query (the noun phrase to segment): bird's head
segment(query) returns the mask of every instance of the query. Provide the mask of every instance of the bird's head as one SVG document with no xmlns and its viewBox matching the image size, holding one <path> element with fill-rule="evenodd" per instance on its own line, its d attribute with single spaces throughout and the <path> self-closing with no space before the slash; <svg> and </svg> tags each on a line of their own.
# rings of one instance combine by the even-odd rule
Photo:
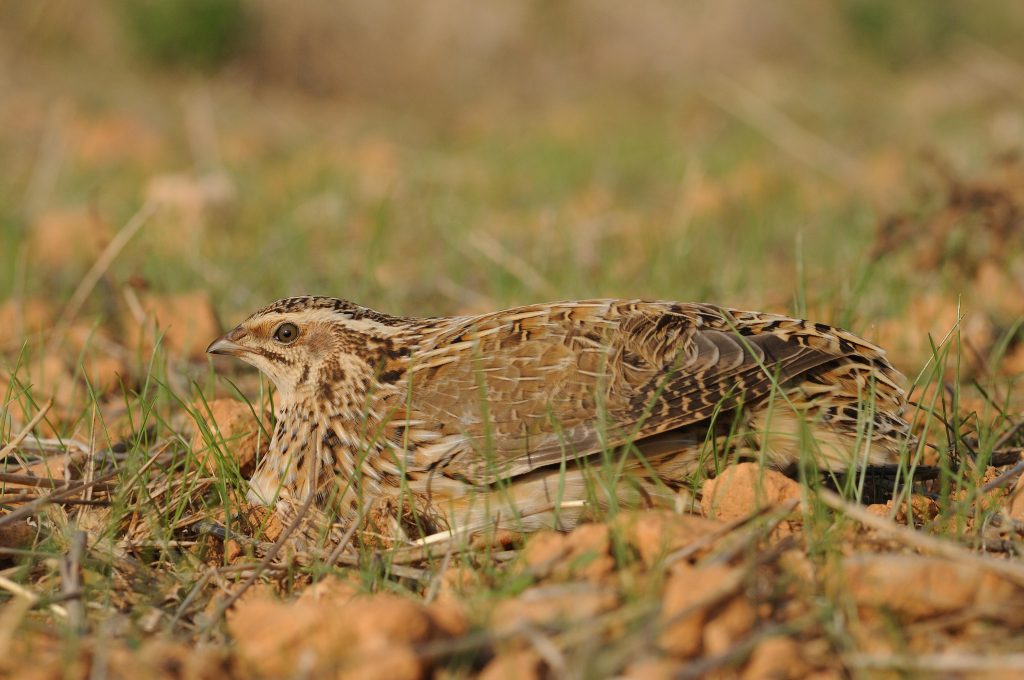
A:
<svg viewBox="0 0 1024 680">
<path fill-rule="evenodd" d="M 332 402 L 336 388 L 349 384 L 364 384 L 367 377 L 379 373 L 382 361 L 386 360 L 391 337 L 402 320 L 379 313 L 343 300 L 323 297 L 294 297 L 280 300 L 256 312 L 229 332 L 211 343 L 206 352 L 213 354 L 235 356 L 258 368 L 275 384 L 282 403 L 312 397 Z"/>
</svg>

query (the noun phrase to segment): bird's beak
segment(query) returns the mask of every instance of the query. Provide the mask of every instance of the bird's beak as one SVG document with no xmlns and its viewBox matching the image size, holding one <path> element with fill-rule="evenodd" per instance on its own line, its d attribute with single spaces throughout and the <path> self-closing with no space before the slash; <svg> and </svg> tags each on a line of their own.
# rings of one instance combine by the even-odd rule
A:
<svg viewBox="0 0 1024 680">
<path fill-rule="evenodd" d="M 211 354 L 235 356 L 240 356 L 246 352 L 247 348 L 237 342 L 245 333 L 236 327 L 235 329 L 217 339 L 210 344 L 206 351 Z"/>
</svg>

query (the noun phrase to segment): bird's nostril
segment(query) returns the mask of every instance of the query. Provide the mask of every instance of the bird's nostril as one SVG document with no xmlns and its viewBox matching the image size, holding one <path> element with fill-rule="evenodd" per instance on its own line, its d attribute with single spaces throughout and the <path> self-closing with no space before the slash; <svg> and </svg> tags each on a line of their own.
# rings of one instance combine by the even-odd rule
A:
<svg viewBox="0 0 1024 680">
<path fill-rule="evenodd" d="M 229 332 L 225 337 L 229 340 L 236 343 L 242 340 L 248 335 L 247 331 L 241 328 L 237 327 Z"/>
</svg>

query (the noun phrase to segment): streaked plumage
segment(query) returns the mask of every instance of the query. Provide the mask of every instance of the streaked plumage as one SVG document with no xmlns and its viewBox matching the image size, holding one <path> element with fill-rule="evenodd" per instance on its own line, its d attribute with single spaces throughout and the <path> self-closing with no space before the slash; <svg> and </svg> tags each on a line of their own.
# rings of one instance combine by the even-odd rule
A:
<svg viewBox="0 0 1024 680">
<path fill-rule="evenodd" d="M 392 317 L 342 300 L 322 297 L 287 298 L 258 311 L 210 347 L 211 352 L 236 355 L 264 371 L 278 387 L 277 423 L 270 449 L 251 481 L 250 499 L 287 510 L 317 492 L 320 511 L 348 522 L 367 510 L 386 517 L 399 537 L 417 538 L 444 529 L 478 531 L 491 527 L 531 530 L 544 526 L 570 527 L 589 504 L 678 503 L 694 471 L 713 468 L 727 456 L 744 451 L 780 468 L 796 461 L 802 451 L 813 450 L 818 467 L 842 470 L 854 465 L 896 463 L 908 437 L 901 377 L 877 347 L 844 330 L 782 316 L 732 310 L 711 305 L 639 300 L 593 300 L 533 305 L 477 316 L 433 318 Z"/>
</svg>

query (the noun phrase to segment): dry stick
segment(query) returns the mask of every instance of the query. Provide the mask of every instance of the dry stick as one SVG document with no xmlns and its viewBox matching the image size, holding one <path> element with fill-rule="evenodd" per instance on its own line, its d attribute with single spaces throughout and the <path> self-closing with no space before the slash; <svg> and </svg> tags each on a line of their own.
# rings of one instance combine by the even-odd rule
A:
<svg viewBox="0 0 1024 680">
<path fill-rule="evenodd" d="M 50 494 L 39 498 L 5 515 L 0 518 L 0 526 L 4 525 L 34 514 L 42 508 L 51 503 L 61 502 L 64 497 L 74 495 L 96 484 L 104 482 L 116 476 L 119 471 L 112 471 L 101 476 L 88 483 L 83 483 L 56 490 Z"/>
<path fill-rule="evenodd" d="M 67 151 L 67 128 L 72 106 L 71 100 L 64 96 L 49 109 L 37 158 L 33 166 L 28 187 L 26 191 L 24 208 L 29 218 L 34 218 L 43 210 L 49 199 L 57 182 Z"/>
<path fill-rule="evenodd" d="M 38 595 L 15 582 L 3 576 L 0 576 L 0 588 L 6 590 L 14 595 L 28 599 L 34 605 L 38 603 L 41 599 Z M 68 613 L 65 608 L 55 604 L 50 604 L 49 607 L 56 615 L 66 619 L 68 618 Z"/>
<path fill-rule="evenodd" d="M 845 501 L 839 495 L 825 489 L 820 489 L 818 495 L 823 503 L 866 526 L 881 532 L 916 549 L 944 557 L 955 561 L 991 571 L 1024 586 L 1024 565 L 974 553 L 956 544 L 929 536 L 917 531 L 900 525 L 886 518 L 871 514 L 861 507 Z"/>
<path fill-rule="evenodd" d="M 748 549 L 759 540 L 765 537 L 790 515 L 800 503 L 800 499 L 792 499 L 778 506 L 776 512 L 769 515 L 764 523 L 746 528 L 731 544 L 727 544 L 722 550 L 701 561 L 701 566 L 713 564 L 724 564 L 730 562 L 739 554 Z M 774 546 L 776 547 L 783 545 L 785 538 Z"/>
<path fill-rule="evenodd" d="M 992 450 L 992 456 L 988 462 L 988 466 L 997 468 L 1006 466 L 1024 459 L 1022 455 L 1024 448 L 1018 447 L 1005 447 Z"/>
<path fill-rule="evenodd" d="M 84 481 L 90 481 L 95 477 L 96 471 L 96 441 L 97 419 L 97 405 L 95 399 L 93 401 L 92 418 L 90 430 L 90 436 L 89 451 L 87 455 L 87 463 L 85 467 L 85 472 Z M 86 490 L 85 499 L 89 501 L 93 500 L 93 492 L 96 487 L 90 487 Z"/>
<path fill-rule="evenodd" d="M 788 536 L 764 551 L 758 553 L 734 569 L 712 590 L 702 593 L 701 597 L 667 619 L 658 621 L 655 625 L 650 627 L 652 634 L 664 632 L 676 624 L 699 611 L 715 607 L 724 602 L 740 591 L 743 586 L 758 567 L 770 564 L 777 560 L 783 553 L 796 547 L 797 543 L 793 536 Z"/>
<path fill-rule="evenodd" d="M 182 601 L 167 626 L 168 630 L 171 632 L 178 623 L 186 610 L 191 604 L 202 590 L 210 582 L 213 573 L 217 571 L 217 567 L 210 567 L 196 582 Z"/>
<path fill-rule="evenodd" d="M 1008 485 L 1017 477 L 1024 472 L 1024 460 L 1020 460 L 1013 468 L 991 481 L 982 488 L 982 494 L 993 489 Z M 1013 501 L 1021 491 L 1021 487 L 1018 486 L 1015 490 L 1011 492 L 1007 498 L 1008 502 Z"/>
<path fill-rule="evenodd" d="M 523 635 L 530 643 L 534 651 L 546 662 L 554 677 L 565 677 L 568 667 L 564 654 L 553 641 L 534 625 L 525 624 L 522 631 Z"/>
<path fill-rule="evenodd" d="M 1012 468 L 984 485 L 981 489 L 981 494 L 1009 485 L 1017 477 L 1024 472 L 1024 460 L 1021 460 Z"/>
<path fill-rule="evenodd" d="M 139 469 L 124 486 L 125 489 L 128 489 L 135 485 L 141 478 L 144 473 L 160 458 L 164 451 L 156 451 L 151 456 Z"/>
<path fill-rule="evenodd" d="M 957 38 L 957 42 L 969 50 L 961 59 L 963 63 L 968 64 L 972 70 L 990 83 L 997 86 L 1018 97 L 1021 97 L 1021 85 L 1024 81 L 1024 65 L 1009 55 L 981 40 L 973 37 L 962 36 Z"/>
<path fill-rule="evenodd" d="M 245 571 L 254 567 L 250 564 L 242 565 L 228 565 L 220 567 L 210 567 L 195 583 L 181 603 L 167 626 L 168 631 L 173 631 L 174 627 L 178 624 L 185 612 L 202 590 L 211 580 L 214 575 L 224 575 L 233 572 Z"/>
<path fill-rule="evenodd" d="M 432 578 L 427 590 L 426 596 L 424 599 L 426 604 L 431 604 L 439 594 L 443 579 L 449 567 L 453 552 L 454 545 L 450 545 L 448 550 L 445 555 L 439 568 Z"/>
<path fill-rule="evenodd" d="M 0 459 L 6 458 L 11 453 L 20 446 L 21 442 L 28 436 L 35 427 L 46 415 L 53 405 L 53 400 L 51 397 L 43 406 L 17 435 L 4 446 L 0 451 Z"/>
<path fill-rule="evenodd" d="M 769 624 L 734 643 L 719 654 L 697 658 L 688 663 L 675 673 L 672 680 L 696 680 L 710 676 L 713 671 L 728 665 L 737 665 L 745 659 L 757 645 L 768 639 L 787 636 L 791 636 L 805 626 L 813 622 L 813 617 L 807 616 L 802 619 L 783 623 Z"/>
<path fill-rule="evenodd" d="M 33 601 L 27 597 L 15 597 L 0 611 L 0 659 L 6 659 L 14 636 L 23 618 L 33 606 Z"/>
<path fill-rule="evenodd" d="M 0 472 L 0 482 L 29 487 L 35 487 L 58 488 L 66 486 L 67 482 L 55 480 L 51 478 Z M 114 488 L 115 485 L 109 484 L 98 484 L 94 486 L 101 491 L 108 491 Z"/>
<path fill-rule="evenodd" d="M 47 488 L 60 488 L 66 486 L 66 482 L 59 480 L 46 477 L 38 477 L 30 475 L 24 475 L 12 473 L 0 472 L 0 483 L 11 484 L 24 487 Z"/>
<path fill-rule="evenodd" d="M 516 278 L 528 288 L 536 292 L 546 294 L 552 294 L 555 288 L 547 279 L 526 260 L 511 252 L 495 239 L 480 232 L 473 232 L 467 242 L 470 247 L 466 247 L 461 241 L 453 242 L 457 248 L 471 255 L 475 252 L 482 255 L 495 264 Z"/>
<path fill-rule="evenodd" d="M 919 654 L 851 653 L 842 657 L 842 661 L 851 667 L 865 669 L 881 669 L 934 672 L 946 677 L 947 673 L 988 671 L 1019 672 L 1024 671 L 1024 654 L 1016 653 L 998 655 L 949 652 L 951 653 Z"/>
<path fill-rule="evenodd" d="M 972 498 L 959 501 L 954 504 L 950 507 L 950 511 L 955 514 L 976 501 L 984 494 L 1001 487 L 1008 485 L 1024 472 L 1024 460 L 1020 460 L 1014 467 L 982 486 L 978 493 Z M 929 522 L 925 527 L 929 529 L 936 527 L 940 522 L 939 517 Z"/>
<path fill-rule="evenodd" d="M 84 442 L 69 438 L 60 439 L 56 438 L 34 438 L 29 441 L 23 441 L 18 444 L 22 450 L 64 453 L 70 453 L 70 449 L 75 449 L 81 453 L 89 453 L 89 448 Z"/>
<path fill-rule="evenodd" d="M 1000 449 L 1009 443 L 1024 426 L 1024 419 L 1022 419 L 1017 421 L 1007 430 L 1002 434 L 993 446 L 993 450 L 997 450 Z"/>
<path fill-rule="evenodd" d="M 356 530 L 363 520 L 363 516 L 361 513 L 351 524 L 339 541 L 326 560 L 327 566 L 333 566 L 337 564 L 342 555 L 342 553 L 351 541 Z M 376 501 L 371 501 L 370 507 L 371 509 Z"/>
<path fill-rule="evenodd" d="M 863 186 L 863 166 L 856 157 L 819 135 L 798 124 L 794 119 L 757 94 L 731 79 L 721 77 L 715 87 L 705 88 L 705 97 L 734 117 L 748 124 L 781 149 L 809 167 L 843 185 Z"/>
<path fill-rule="evenodd" d="M 800 502 L 799 499 L 792 499 L 780 505 L 766 505 L 756 510 L 747 516 L 730 522 L 713 531 L 698 538 L 682 548 L 670 553 L 665 557 L 664 566 L 668 566 L 680 560 L 689 558 L 690 556 L 703 549 L 711 546 L 721 539 L 729 535 L 734 531 L 753 522 L 760 517 L 769 514 L 778 512 L 780 516 L 779 522 L 790 514 Z"/>
<path fill-rule="evenodd" d="M 155 206 L 147 200 L 113 238 L 80 282 L 61 314 L 55 327 L 58 331 L 66 327 L 77 314 L 89 295 L 110 266 L 130 240 L 140 229 L 155 211 Z M 57 342 L 61 336 L 61 332 L 56 332 L 51 339 L 51 346 Z"/>
<path fill-rule="evenodd" d="M 63 596 L 68 599 L 67 608 L 69 622 L 73 630 L 82 633 L 86 633 L 86 626 L 84 605 L 81 599 L 82 584 L 81 561 L 85 552 L 87 535 L 85 531 L 76 530 L 73 535 L 68 553 L 59 561 L 59 568 L 61 579 L 61 591 Z"/>
<path fill-rule="evenodd" d="M 110 500 L 100 499 L 61 499 L 55 502 L 61 505 L 76 506 L 74 505 L 85 506 L 107 507 L 111 505 Z M 41 498 L 41 496 L 34 494 L 23 493 L 0 496 L 0 504 L 10 505 L 10 504 L 30 502 Z"/>
<path fill-rule="evenodd" d="M 296 516 L 269 550 L 252 575 L 223 603 L 217 609 L 208 624 L 204 628 L 204 633 L 208 633 L 211 627 L 219 622 L 229 608 L 258 580 L 261 575 L 269 566 L 290 536 L 296 530 L 310 508 L 315 497 L 316 492 L 310 492 Z"/>
</svg>

